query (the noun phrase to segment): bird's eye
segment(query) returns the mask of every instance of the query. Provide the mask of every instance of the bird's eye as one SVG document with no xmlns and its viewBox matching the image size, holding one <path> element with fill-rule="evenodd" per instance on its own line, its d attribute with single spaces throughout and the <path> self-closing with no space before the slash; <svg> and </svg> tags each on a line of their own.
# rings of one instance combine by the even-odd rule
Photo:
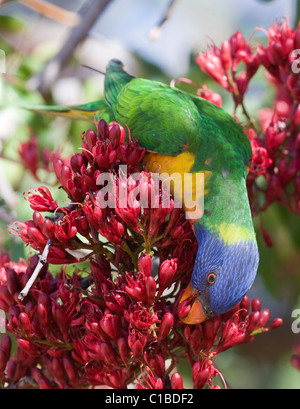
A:
<svg viewBox="0 0 300 409">
<path fill-rule="evenodd" d="M 215 273 L 211 272 L 207 275 L 207 282 L 211 285 L 215 283 L 217 278 L 217 275 Z"/>
</svg>

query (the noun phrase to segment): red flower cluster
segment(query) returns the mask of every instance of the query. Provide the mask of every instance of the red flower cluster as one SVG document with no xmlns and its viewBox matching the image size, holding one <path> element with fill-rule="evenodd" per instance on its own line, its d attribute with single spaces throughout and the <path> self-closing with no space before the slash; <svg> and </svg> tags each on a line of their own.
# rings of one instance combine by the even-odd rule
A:
<svg viewBox="0 0 300 409">
<path fill-rule="evenodd" d="M 235 33 L 229 40 L 225 40 L 219 49 L 214 45 L 205 53 L 201 53 L 196 57 L 196 61 L 204 72 L 232 94 L 236 108 L 240 106 L 247 120 L 245 124 L 245 131 L 249 137 L 252 146 L 253 156 L 250 170 L 247 181 L 249 195 L 253 216 L 264 210 L 276 200 L 296 213 L 300 214 L 300 107 L 300 70 L 298 66 L 300 51 L 300 24 L 296 30 L 289 27 L 288 21 L 284 20 L 270 27 L 267 32 L 263 30 L 269 39 L 266 45 L 252 45 L 250 40 L 245 40 L 241 32 Z M 265 67 L 267 78 L 276 90 L 275 100 L 272 107 L 263 107 L 258 114 L 259 127 L 255 125 L 246 110 L 244 100 L 245 94 L 251 80 L 260 66 Z"/>
<path fill-rule="evenodd" d="M 268 310 L 261 311 L 259 301 L 254 299 L 250 313 L 250 301 L 247 297 L 232 311 L 195 326 L 184 325 L 180 319 L 187 311 L 179 303 L 180 295 L 190 278 L 198 245 L 189 222 L 185 219 L 183 211 L 175 207 L 172 198 L 168 207 L 163 206 L 164 192 L 161 187 L 155 191 L 152 175 L 144 172 L 140 164 L 144 152 L 133 139 L 124 144 L 125 130 L 116 123 L 107 124 L 102 120 L 97 125 L 97 133 L 89 129 L 82 137 L 82 153 L 77 153 L 67 161 L 54 157 L 54 168 L 58 181 L 70 199 L 70 206 L 59 207 L 46 186 L 29 191 L 25 196 L 34 212 L 32 220 L 17 224 L 13 232 L 34 249 L 42 251 L 50 239 L 51 245 L 47 259 L 27 296 L 20 300 L 20 292 L 40 263 L 37 254 L 22 264 L 10 262 L 6 255 L 2 257 L 0 291 L 0 308 L 7 313 L 6 329 L 17 338 L 17 353 L 10 357 L 11 343 L 8 335 L 2 338 L 0 349 L 0 380 L 3 385 L 13 385 L 25 378 L 32 378 L 40 388 L 79 388 L 95 385 L 105 385 L 115 388 L 126 388 L 128 384 L 135 383 L 137 388 L 183 388 L 182 376 L 174 370 L 179 360 L 186 358 L 192 367 L 194 388 L 213 387 L 213 378 L 220 374 L 214 364 L 218 354 L 231 347 L 251 341 L 256 333 L 267 331 L 282 324 L 279 318 L 266 327 L 270 314 Z M 121 206 L 118 200 L 116 207 L 101 207 L 98 198 L 103 186 L 98 184 L 99 175 L 108 173 L 118 186 L 122 185 L 128 194 L 128 200 Z M 142 207 L 137 200 L 129 200 L 130 194 L 137 187 L 141 195 L 154 192 L 155 207 Z M 85 269 L 74 268 L 71 276 L 64 267 L 58 275 L 52 274 L 50 264 L 74 263 L 85 259 Z M 120 174 L 120 166 L 127 164 L 127 178 Z M 109 202 L 111 192 L 107 191 L 102 197 Z M 137 180 L 131 176 L 140 171 L 142 176 Z"/>
<path fill-rule="evenodd" d="M 256 54 L 253 53 L 253 49 L 245 39 L 240 31 L 238 31 L 228 40 L 224 41 L 219 49 L 215 45 L 209 48 L 207 52 L 203 54 L 201 53 L 196 57 L 196 61 L 202 70 L 227 90 L 232 93 L 236 104 L 236 106 L 242 103 L 243 97 L 248 87 L 249 82 L 259 67 L 259 61 Z M 240 63 L 242 63 L 246 70 L 240 70 Z"/>
</svg>

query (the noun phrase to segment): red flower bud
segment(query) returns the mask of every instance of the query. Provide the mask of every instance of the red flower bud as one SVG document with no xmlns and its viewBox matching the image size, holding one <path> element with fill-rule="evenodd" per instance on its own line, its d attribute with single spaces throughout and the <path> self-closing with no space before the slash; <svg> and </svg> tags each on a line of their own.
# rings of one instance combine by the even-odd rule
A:
<svg viewBox="0 0 300 409">
<path fill-rule="evenodd" d="M 0 346 L 2 350 L 5 354 L 8 360 L 11 352 L 11 348 L 12 344 L 11 339 L 9 335 L 4 335 L 1 340 L 1 346 Z"/>
<path fill-rule="evenodd" d="M 156 291 L 156 282 L 154 278 L 155 277 L 150 276 L 146 278 L 145 287 L 147 298 L 147 303 L 148 305 L 152 305 L 154 302 Z"/>
<path fill-rule="evenodd" d="M 159 282 L 159 288 L 158 297 L 162 294 L 165 289 L 170 286 L 173 280 L 175 274 L 177 270 L 177 263 L 178 259 L 174 259 L 168 260 L 168 259 L 164 261 L 163 261 L 160 267 L 158 280 Z"/>
<path fill-rule="evenodd" d="M 146 276 L 150 276 L 151 273 L 152 259 L 149 254 L 145 253 L 144 253 L 139 257 L 138 262 L 138 270 Z"/>
<path fill-rule="evenodd" d="M 5 352 L 1 347 L 0 349 L 0 378 L 4 377 L 3 376 L 3 373 L 6 367 L 8 359 L 6 354 Z"/>
<path fill-rule="evenodd" d="M 17 274 L 14 269 L 7 268 L 6 271 L 6 276 L 7 276 L 6 280 L 6 284 L 9 291 L 12 296 L 18 291 L 20 290 L 19 281 L 17 275 Z"/>
<path fill-rule="evenodd" d="M 86 167 L 88 163 L 87 159 L 85 155 L 81 153 L 77 153 L 71 157 L 70 164 L 72 169 L 75 173 L 79 173 L 81 170 L 82 166 L 84 166 Z"/>
<path fill-rule="evenodd" d="M 78 373 L 76 368 L 72 362 L 68 357 L 64 356 L 63 359 L 63 366 L 68 377 L 70 381 L 73 385 L 77 383 L 77 379 Z"/>
<path fill-rule="evenodd" d="M 126 133 L 125 134 L 125 129 L 115 122 L 111 122 L 108 126 L 109 132 L 109 140 L 111 141 L 112 145 L 114 148 L 118 146 L 124 142 L 125 137 Z"/>
<path fill-rule="evenodd" d="M 261 328 L 265 327 L 265 326 L 270 318 L 270 310 L 266 309 L 262 310 L 260 314 L 259 327 Z"/>
<path fill-rule="evenodd" d="M 32 240 L 31 246 L 34 248 L 44 248 L 46 244 L 46 239 L 38 229 L 34 227 L 28 227 L 27 230 L 28 237 Z"/>
<path fill-rule="evenodd" d="M 94 130 L 88 129 L 85 134 L 85 137 L 87 145 L 87 149 L 91 152 L 93 148 L 93 147 L 96 143 L 97 139 L 97 136 Z"/>
<path fill-rule="evenodd" d="M 57 383 L 62 386 L 64 385 L 65 381 L 65 372 L 63 364 L 60 358 L 54 357 L 50 363 L 49 367 L 49 371 L 52 376 Z"/>
<path fill-rule="evenodd" d="M 118 351 L 123 362 L 127 365 L 128 357 L 128 348 L 127 341 L 123 338 L 119 338 L 117 342 Z"/>
<path fill-rule="evenodd" d="M 28 355 L 32 355 L 32 356 L 36 355 L 36 354 L 38 350 L 36 346 L 34 345 L 29 341 L 25 339 L 19 338 L 18 337 L 17 342 L 18 347 L 25 351 Z"/>
<path fill-rule="evenodd" d="M 162 318 L 159 328 L 159 332 L 158 339 L 160 341 L 166 338 L 171 330 L 173 326 L 174 322 L 174 318 L 172 314 L 170 313 L 165 313 Z"/>
<path fill-rule="evenodd" d="M 108 343 L 102 342 L 100 348 L 100 352 L 103 357 L 104 361 L 109 365 L 113 365 L 117 367 L 119 367 L 118 363 L 117 365 L 115 354 L 110 344 Z"/>
<path fill-rule="evenodd" d="M 251 313 L 249 317 L 249 321 L 247 329 L 247 333 L 250 334 L 256 329 L 258 328 L 258 326 L 260 318 L 260 311 L 255 311 Z"/>
<path fill-rule="evenodd" d="M 251 305 L 252 309 L 252 311 L 261 311 L 261 302 L 259 298 L 254 298 L 252 301 Z"/>
<path fill-rule="evenodd" d="M 54 235 L 53 229 L 53 225 L 50 219 L 45 219 L 43 223 L 43 227 L 42 230 L 44 234 L 48 239 L 53 240 L 55 236 Z"/>
<path fill-rule="evenodd" d="M 35 367 L 34 367 L 31 372 L 32 376 L 38 384 L 41 389 L 52 389 L 52 387 L 51 383 L 43 374 L 41 370 Z"/>
<path fill-rule="evenodd" d="M 273 329 L 277 328 L 282 325 L 283 321 L 281 318 L 275 318 L 272 322 L 269 327 L 269 329 Z"/>
<path fill-rule="evenodd" d="M 177 372 L 175 373 L 173 373 L 171 377 L 171 385 L 172 389 L 183 389 L 183 381 L 181 375 Z"/>
<path fill-rule="evenodd" d="M 221 50 L 221 56 L 225 72 L 228 72 L 231 66 L 232 59 L 231 56 L 231 45 L 229 41 L 227 40 L 226 40 L 222 43 Z"/>
<path fill-rule="evenodd" d="M 18 324 L 22 332 L 24 332 L 24 334 L 29 335 L 31 331 L 31 323 L 29 318 L 27 314 L 23 312 L 22 311 L 19 315 L 18 320 Z"/>
</svg>

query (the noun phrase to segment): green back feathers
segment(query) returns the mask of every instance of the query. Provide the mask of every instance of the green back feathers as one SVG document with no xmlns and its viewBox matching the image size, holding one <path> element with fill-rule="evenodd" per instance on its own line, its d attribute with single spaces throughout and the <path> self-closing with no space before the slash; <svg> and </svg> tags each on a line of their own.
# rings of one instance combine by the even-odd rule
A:
<svg viewBox="0 0 300 409">
<path fill-rule="evenodd" d="M 249 141 L 242 128 L 233 117 L 222 109 L 205 100 L 159 82 L 134 77 L 129 75 L 124 71 L 123 64 L 117 60 L 113 60 L 107 65 L 105 83 L 105 98 L 111 108 L 116 121 L 127 125 L 133 134 L 139 141 L 140 145 L 151 151 L 162 154 L 175 156 L 187 150 L 197 155 L 193 171 L 209 170 L 206 163 L 208 159 L 213 162 L 214 169 L 224 173 L 237 172 L 240 176 L 245 176 L 251 155 L 251 149 Z"/>
</svg>

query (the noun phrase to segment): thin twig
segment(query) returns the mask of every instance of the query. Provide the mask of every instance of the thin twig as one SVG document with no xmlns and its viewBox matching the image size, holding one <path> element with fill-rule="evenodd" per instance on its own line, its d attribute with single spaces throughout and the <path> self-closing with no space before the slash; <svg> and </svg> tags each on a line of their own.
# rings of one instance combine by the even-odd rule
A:
<svg viewBox="0 0 300 409">
<path fill-rule="evenodd" d="M 72 29 L 68 37 L 60 50 L 52 59 L 48 61 L 43 70 L 36 76 L 31 78 L 28 83 L 28 86 L 39 91 L 44 95 L 48 93 L 52 84 L 53 84 L 59 75 L 63 67 L 67 62 L 80 42 L 84 40 L 88 34 L 88 33 L 100 15 L 112 0 L 93 0 L 89 2 L 85 2 L 81 9 L 79 10 L 79 14 L 81 17 L 81 23 Z"/>
<path fill-rule="evenodd" d="M 296 7 L 295 18 L 294 22 L 294 26 L 295 30 L 297 28 L 300 21 L 300 0 L 297 0 Z"/>
<path fill-rule="evenodd" d="M 39 261 L 35 269 L 26 284 L 22 291 L 19 293 L 18 298 L 22 301 L 27 295 L 30 289 L 38 275 L 43 266 L 47 263 L 47 259 L 50 249 L 52 243 L 51 240 L 48 240 L 44 249 L 39 259 Z"/>
<path fill-rule="evenodd" d="M 64 9 L 56 5 L 52 4 L 47 1 L 43 0 L 19 0 L 19 2 L 41 14 L 60 23 L 70 26 L 76 26 L 80 21 L 80 17 L 75 13 Z"/>
<path fill-rule="evenodd" d="M 157 40 L 161 32 L 163 26 L 169 18 L 171 14 L 173 8 L 176 1 L 177 0 L 170 0 L 170 1 L 163 15 L 157 24 L 150 30 L 149 34 L 149 38 L 153 41 Z"/>
</svg>

